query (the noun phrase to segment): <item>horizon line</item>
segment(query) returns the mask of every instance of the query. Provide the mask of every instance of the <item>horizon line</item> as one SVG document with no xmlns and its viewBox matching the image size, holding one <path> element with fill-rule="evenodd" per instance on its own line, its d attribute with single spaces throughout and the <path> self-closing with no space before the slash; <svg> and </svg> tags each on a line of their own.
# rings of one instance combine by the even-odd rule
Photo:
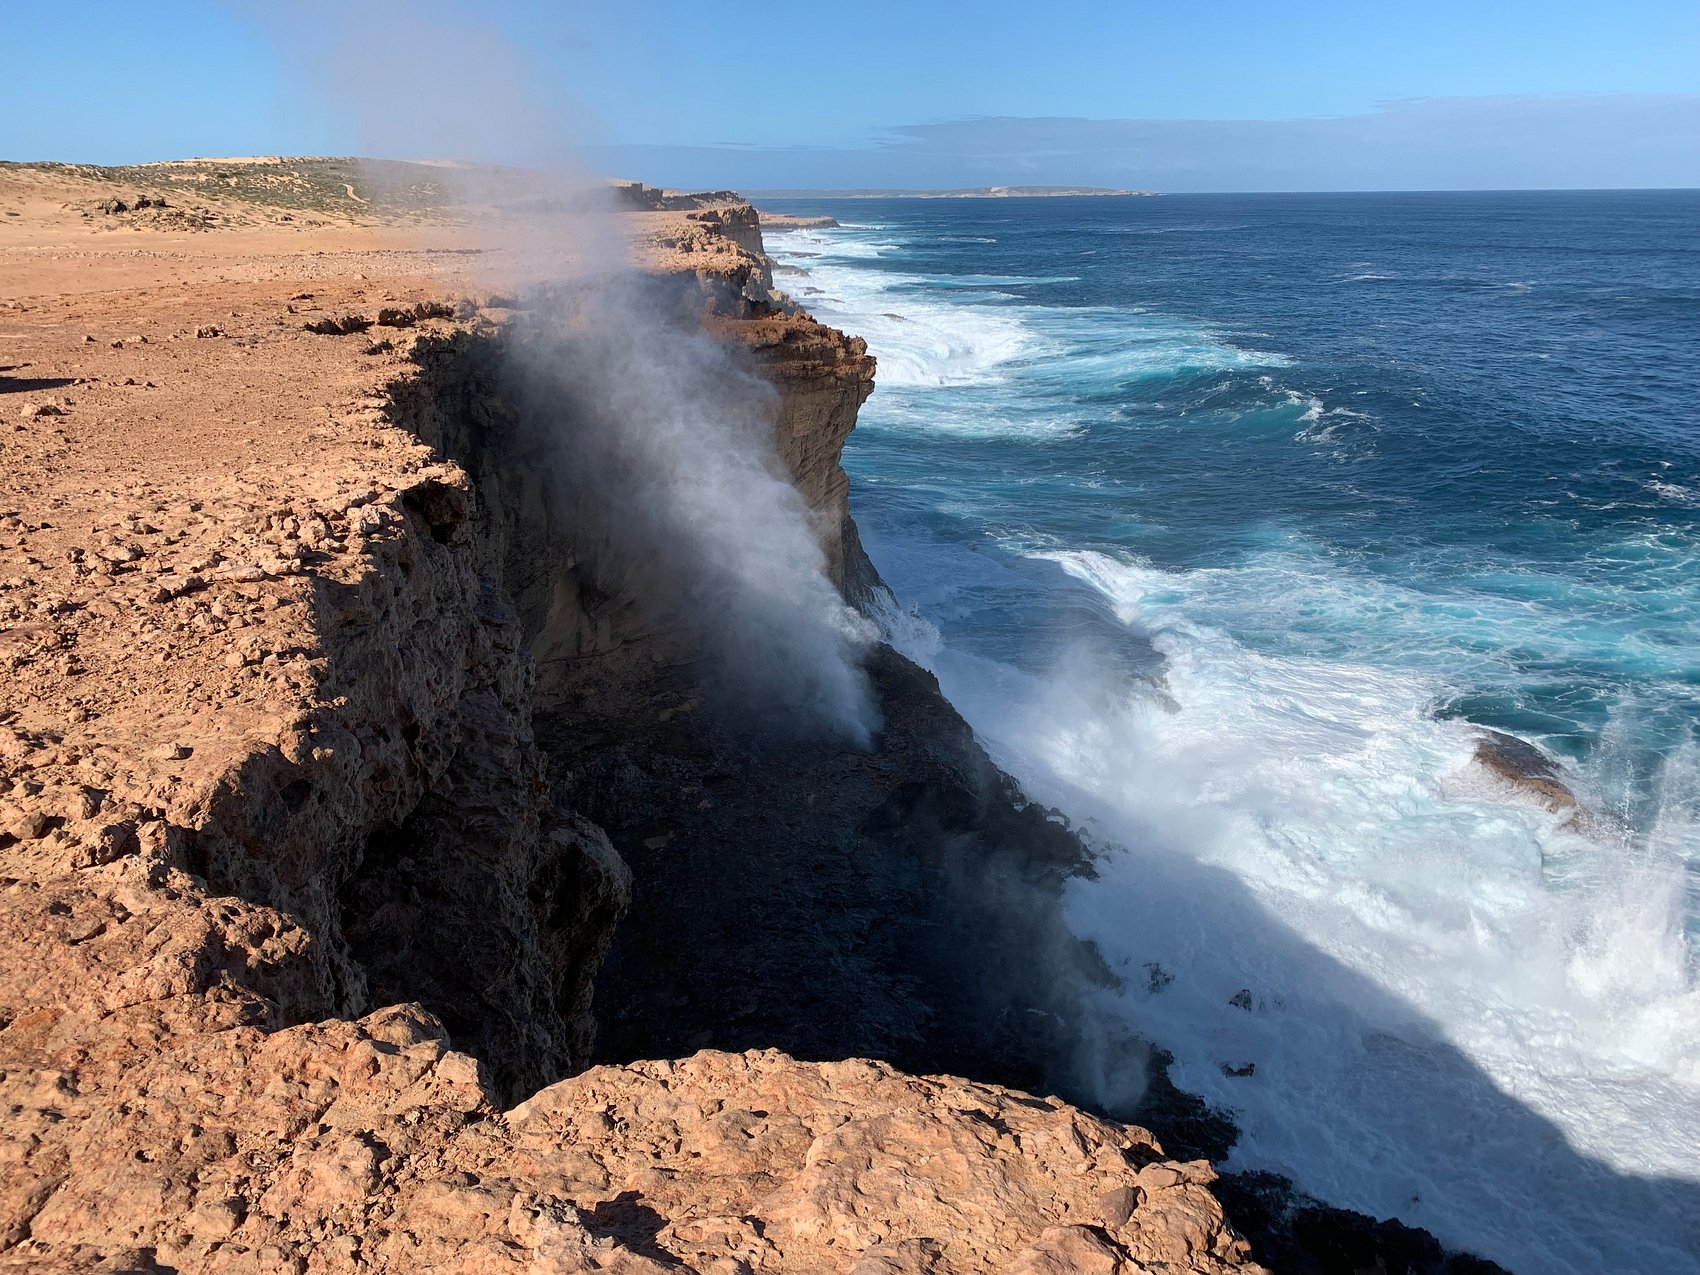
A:
<svg viewBox="0 0 1700 1275">
<path fill-rule="evenodd" d="M 784 188 L 749 188 L 736 192 L 753 197 L 774 197 L 860 198 L 929 196 L 943 198 L 993 198 L 1005 200 L 1019 198 L 1063 199 L 1068 198 L 1149 198 L 1175 195 L 1358 194 L 1432 194 L 1635 193 L 1681 193 L 1700 192 L 1700 185 L 1682 186 L 1407 187 L 1306 189 L 1298 188 L 1250 188 L 1226 190 L 1171 190 L 1128 193 L 1112 188 L 1080 194 L 1042 195 L 985 195 L 961 192 L 990 190 L 994 187 L 960 188 L 955 189 L 920 187 Z"/>
<path fill-rule="evenodd" d="M 867 187 L 717 187 L 752 198 L 790 198 L 845 199 L 929 197 L 967 199 L 1152 198 L 1201 195 L 1520 194 L 1561 193 L 1700 193 L 1700 184 L 1684 186 L 1529 186 L 1489 187 L 1461 186 L 1342 188 L 1137 189 L 1132 187 L 1096 187 L 1086 183 L 1049 182 L 1045 183 L 994 183 L 972 187 L 871 186 Z M 0 156 L 0 164 L 23 166 L 47 165 L 100 168 L 129 168 L 167 166 L 171 164 L 252 161 L 331 160 L 370 161 L 437 167 L 483 167 L 544 174 L 553 170 L 547 166 L 437 157 L 399 159 L 391 156 L 325 153 L 258 152 L 247 156 L 191 156 L 117 163 L 41 158 L 23 159 Z M 634 181 L 673 193 L 695 193 L 711 187 L 678 186 L 649 179 L 598 173 L 599 179 L 617 183 Z M 1047 195 L 1002 195 L 980 194 L 997 189 L 1076 189 L 1085 192 Z"/>
</svg>

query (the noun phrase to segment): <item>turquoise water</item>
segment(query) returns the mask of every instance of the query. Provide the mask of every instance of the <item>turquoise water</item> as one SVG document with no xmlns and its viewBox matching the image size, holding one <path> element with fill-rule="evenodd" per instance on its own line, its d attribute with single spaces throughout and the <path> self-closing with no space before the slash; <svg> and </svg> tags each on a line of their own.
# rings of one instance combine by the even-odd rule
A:
<svg viewBox="0 0 1700 1275">
<path fill-rule="evenodd" d="M 1238 1164 L 1279 1169 L 1335 1202 L 1404 1218 L 1523 1270 L 1700 1270 L 1691 1184 L 1700 1167 L 1700 192 L 789 202 L 780 211 L 831 212 L 844 228 L 769 235 L 784 287 L 821 318 L 867 337 L 881 373 L 846 455 L 863 539 L 906 611 L 887 617 L 894 639 L 929 664 L 1002 763 L 1084 826 L 1103 849 L 1100 879 L 1075 888 L 1069 919 L 1129 980 L 1103 1010 L 1176 1051 L 1176 1079 L 1239 1114 Z M 1503 787 L 1470 761 L 1477 725 L 1521 734 L 1552 753 L 1592 814 L 1576 824 Z M 1254 992 L 1253 1013 L 1227 1003 L 1241 987 Z"/>
</svg>

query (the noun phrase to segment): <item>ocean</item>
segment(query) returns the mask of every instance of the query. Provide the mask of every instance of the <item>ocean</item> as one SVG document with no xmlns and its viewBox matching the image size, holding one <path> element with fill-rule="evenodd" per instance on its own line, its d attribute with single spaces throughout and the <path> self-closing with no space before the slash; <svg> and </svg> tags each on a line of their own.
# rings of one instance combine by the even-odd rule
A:
<svg viewBox="0 0 1700 1275">
<path fill-rule="evenodd" d="M 1098 851 L 1098 877 L 1071 886 L 1066 917 L 1124 980 L 1097 1002 L 1107 1041 L 1136 1030 L 1174 1053 L 1173 1080 L 1233 1114 L 1242 1134 L 1229 1165 L 1278 1171 L 1329 1203 L 1403 1220 L 1522 1272 L 1700 1272 L 1700 191 L 772 202 L 774 211 L 832 214 L 841 228 L 767 234 L 782 286 L 820 319 L 868 339 L 879 382 L 844 455 L 863 541 L 899 603 L 884 620 L 893 643 L 930 668 L 1002 766 L 1078 825 Z M 1516 734 L 1551 753 L 1588 814 L 1556 813 L 1471 760 L 1480 727 Z M 1137 1096 L 1138 1067 L 1108 1062 L 1096 1096 L 1113 1107 Z"/>
</svg>

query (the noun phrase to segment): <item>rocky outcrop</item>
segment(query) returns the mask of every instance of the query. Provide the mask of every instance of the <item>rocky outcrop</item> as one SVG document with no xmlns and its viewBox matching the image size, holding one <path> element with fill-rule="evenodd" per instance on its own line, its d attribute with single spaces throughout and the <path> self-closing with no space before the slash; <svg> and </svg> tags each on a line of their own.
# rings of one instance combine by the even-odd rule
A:
<svg viewBox="0 0 1700 1275">
<path fill-rule="evenodd" d="M 1482 728 L 1473 753 L 1473 761 L 1500 780 L 1554 813 L 1578 812 L 1579 806 L 1575 794 L 1563 781 L 1557 763 L 1534 745 L 1506 733 Z"/>
<path fill-rule="evenodd" d="M 516 603 L 526 646 L 536 663 L 546 697 L 574 661 L 610 651 L 652 630 L 651 620 L 640 613 L 632 598 L 607 593 L 590 570 L 595 547 L 584 544 L 561 476 L 557 413 L 527 413 L 511 370 L 508 330 L 464 330 L 427 337 L 412 349 L 417 371 L 389 387 L 396 417 L 436 450 L 465 466 L 481 496 L 477 545 L 481 565 Z M 838 461 L 861 404 L 873 390 L 874 363 L 864 342 L 820 325 L 805 315 L 768 314 L 750 319 L 748 303 L 735 291 L 720 295 L 719 303 L 732 313 L 711 313 L 706 321 L 778 390 L 757 408 L 767 412 L 780 458 L 809 506 L 833 583 L 846 584 L 846 565 L 862 561 L 849 511 L 849 484 Z M 712 270 L 705 285 L 693 274 L 683 287 L 706 289 L 711 297 L 721 274 Z M 747 261 L 734 273 L 747 279 Z"/>
<path fill-rule="evenodd" d="M 1253 1269 L 1207 1188 L 1215 1177 L 1207 1164 L 1169 1162 L 1145 1131 L 1089 1117 L 1057 1101 L 948 1077 L 916 1078 L 868 1060 L 803 1065 L 774 1052 L 701 1053 L 686 1060 L 597 1069 L 544 1091 L 506 1116 L 516 1146 L 567 1181 L 591 1179 L 610 1203 L 582 1220 L 586 1234 L 565 1230 L 563 1248 L 595 1251 L 597 1231 L 656 1259 L 658 1271 L 679 1260 L 697 1270 L 785 1272 L 980 1273 L 1100 1272 L 1117 1275 L 1155 1269 L 1208 1272 Z"/>
<path fill-rule="evenodd" d="M 704 317 L 743 319 L 771 313 L 799 314 L 796 304 L 774 288 L 773 263 L 764 251 L 758 214 L 747 204 L 713 195 L 674 197 L 672 215 L 651 217 L 639 236 L 646 265 L 652 274 L 700 295 Z M 805 317 L 810 327 L 819 327 Z"/>
<path fill-rule="evenodd" d="M 129 961 L 143 924 L 158 943 L 165 903 L 232 897 L 250 917 L 233 936 L 193 923 L 173 941 L 196 955 L 171 994 L 198 994 L 226 982 L 264 1004 L 264 1018 L 282 1025 L 363 1012 L 377 1003 L 410 998 L 430 1002 L 469 1047 L 487 1046 L 504 1081 L 533 1087 L 583 1059 L 590 1035 L 588 979 L 544 960 L 541 921 L 562 889 L 602 899 L 604 941 L 621 904 L 622 871 L 599 835 L 550 806 L 530 732 L 530 677 L 509 606 L 476 571 L 462 545 L 471 494 L 458 470 L 418 468 L 406 485 L 339 495 L 300 492 L 284 507 L 241 499 L 158 502 L 133 554 L 155 581 L 145 588 L 171 631 L 230 635 L 215 668 L 227 715 L 196 714 L 162 746 L 135 747 L 108 715 L 81 728 L 14 730 L 9 859 L 31 905 L 7 911 L 9 960 L 38 956 L 26 939 L 32 914 L 86 916 L 93 929 L 68 965 L 47 956 L 42 978 L 6 987 L 11 1015 L 73 1013 L 81 1003 L 125 1004 L 140 973 Z M 85 651 L 129 621 L 76 601 L 109 591 L 98 573 L 66 580 L 69 638 Z M 271 621 L 226 629 L 231 614 Z M 197 576 L 191 566 L 226 559 L 232 563 Z M 202 533 L 179 546 L 186 520 Z"/>
<path fill-rule="evenodd" d="M 242 497 L 154 502 L 125 562 L 149 564 L 146 592 L 169 627 L 217 636 L 226 615 L 267 617 L 236 629 L 216 674 L 228 714 L 193 714 L 163 747 L 142 744 L 159 715 L 70 710 L 71 728 L 29 726 L 37 714 L 10 714 L 0 939 L 0 1089 L 14 1114 L 0 1134 L 0 1234 L 20 1250 L 74 1265 L 84 1248 L 200 1246 L 199 1263 L 260 1200 L 204 1178 L 206 1156 L 251 1156 L 250 1130 L 264 1128 L 282 1160 L 309 1154 L 296 1140 L 308 1124 L 255 1097 L 254 1069 L 271 1059 L 283 1095 L 312 1092 L 324 1038 L 353 1039 L 347 1024 L 266 1035 L 291 1023 L 352 1017 L 397 999 L 428 1002 L 451 1025 L 457 1044 L 490 1060 L 482 1104 L 582 1066 L 590 1041 L 589 980 L 626 897 L 627 874 L 600 831 L 550 804 L 529 725 L 529 677 L 511 611 L 474 569 L 463 540 L 470 493 L 460 472 L 413 461 L 412 481 L 388 490 L 298 491 L 287 512 Z M 119 618 L 102 616 L 108 579 L 64 560 L 69 640 L 92 658 Z M 35 551 L 76 528 L 67 518 L 33 524 Z M 229 562 L 198 576 L 173 562 Z M 170 695 L 172 678 L 155 676 L 145 693 Z"/>
<path fill-rule="evenodd" d="M 737 206 L 743 202 L 737 192 L 726 190 L 689 193 L 665 190 L 633 181 L 617 181 L 612 184 L 612 192 L 618 206 L 635 211 L 685 211 L 717 206 Z"/>
<path fill-rule="evenodd" d="M 1057 1102 L 951 1079 L 913 1079 L 874 1062 L 803 1065 L 771 1051 L 596 1069 L 545 1089 L 503 1115 L 477 1060 L 451 1048 L 436 1020 L 407 1005 L 363 1017 L 269 1032 L 230 1022 L 220 1031 L 158 1034 L 158 1019 L 133 1018 L 125 1103 L 86 1083 L 119 1060 L 118 1049 L 93 1051 L 72 1072 L 38 1072 L 33 1089 L 12 1088 L 8 1134 L 33 1154 L 6 1164 L 9 1223 L 0 1269 L 51 1271 L 215 1271 L 241 1275 L 317 1271 L 797 1272 L 1102 1272 L 1254 1270 L 1209 1192 L 1209 1166 L 1168 1162 L 1143 1131 L 1092 1119 Z"/>
<path fill-rule="evenodd" d="M 731 330 L 779 392 L 774 414 L 775 440 L 782 458 L 816 518 L 816 533 L 826 551 L 830 576 L 841 588 L 847 584 L 847 568 L 858 562 L 861 555 L 849 509 L 849 480 L 839 462 L 842 450 L 855 424 L 859 408 L 874 389 L 875 364 L 862 338 L 849 336 L 802 316 L 780 316 L 747 320 Z"/>
<path fill-rule="evenodd" d="M 356 1014 L 376 1004 L 415 999 L 431 1005 L 465 1046 L 486 1054 L 505 1083 L 530 1088 L 582 1060 L 591 1032 L 588 980 L 543 958 L 544 924 L 562 890 L 596 898 L 605 936 L 620 911 L 622 872 L 598 834 L 552 807 L 542 786 L 540 757 L 530 739 L 530 676 L 509 604 L 477 570 L 466 540 L 472 497 L 462 473 L 443 468 L 358 511 L 365 568 L 355 580 L 312 578 L 313 644 L 327 659 L 297 733 L 276 750 L 262 749 L 188 799 L 179 817 L 186 865 L 215 893 L 259 901 L 288 915 L 313 939 L 299 977 L 256 980 L 254 990 L 276 1002 L 283 1022 Z"/>
</svg>

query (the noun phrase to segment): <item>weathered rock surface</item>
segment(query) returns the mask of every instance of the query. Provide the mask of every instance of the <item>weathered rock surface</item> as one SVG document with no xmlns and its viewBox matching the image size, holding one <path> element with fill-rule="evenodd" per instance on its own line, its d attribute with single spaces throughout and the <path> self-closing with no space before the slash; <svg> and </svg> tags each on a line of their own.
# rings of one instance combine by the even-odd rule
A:
<svg viewBox="0 0 1700 1275">
<path fill-rule="evenodd" d="M 774 419 L 776 443 L 795 483 L 817 517 L 817 529 L 827 553 L 829 571 L 835 583 L 845 586 L 848 566 L 860 555 L 850 514 L 848 477 L 838 462 L 860 407 L 874 389 L 874 360 L 868 355 L 865 341 L 803 318 L 782 316 L 747 320 L 727 333 L 742 342 L 780 393 Z"/>
<path fill-rule="evenodd" d="M 867 1060 L 803 1065 L 770 1050 L 743 1054 L 703 1053 L 681 1061 L 598 1068 L 545 1090 L 506 1116 L 517 1149 L 568 1183 L 585 1173 L 583 1154 L 596 1161 L 604 1204 L 592 1221 L 636 1249 L 647 1240 L 658 1259 L 674 1258 L 700 1270 L 876 1272 L 1207 1271 L 1247 1269 L 1244 1243 L 1227 1230 L 1207 1186 L 1215 1177 L 1207 1164 L 1168 1161 L 1143 1130 L 1095 1119 L 1056 1101 L 952 1078 L 917 1078 Z"/>
<path fill-rule="evenodd" d="M 97 1055 L 12 1092 L 11 1127 L 31 1140 L 31 1156 L 7 1164 L 6 1199 L 27 1204 L 12 1212 L 0 1269 L 220 1271 L 587 1271 L 912 1272 L 1253 1270 L 1210 1193 L 1208 1165 L 1167 1161 L 1143 1131 L 1094 1119 L 1057 1102 L 954 1079 L 906 1077 L 879 1063 L 800 1064 L 772 1051 L 595 1069 L 545 1089 L 504 1115 L 495 1109 L 478 1062 L 450 1048 L 439 1023 L 405 1005 L 363 1017 L 266 1033 L 249 1025 L 180 1034 L 150 1015 L 131 1025 L 146 1053 L 124 1074 L 126 1101 L 88 1083 L 108 1059 Z"/>
</svg>

